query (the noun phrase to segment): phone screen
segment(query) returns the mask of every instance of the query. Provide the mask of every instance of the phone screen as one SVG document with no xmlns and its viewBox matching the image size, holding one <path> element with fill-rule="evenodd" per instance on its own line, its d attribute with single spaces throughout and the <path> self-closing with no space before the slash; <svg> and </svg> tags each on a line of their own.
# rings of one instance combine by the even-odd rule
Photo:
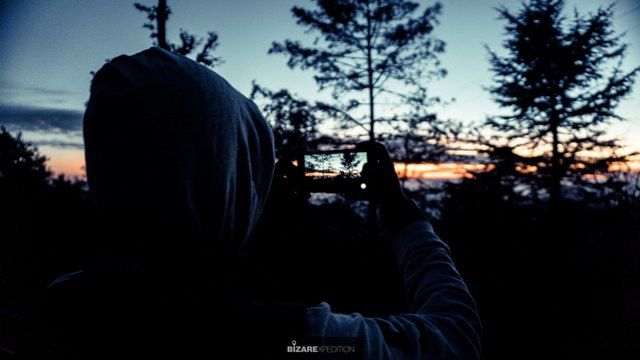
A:
<svg viewBox="0 0 640 360">
<path fill-rule="evenodd" d="M 310 153 L 304 154 L 304 170 L 305 180 L 310 187 L 310 190 L 316 192 L 347 192 L 366 189 L 366 184 L 362 179 L 362 171 L 363 167 L 367 161 L 367 152 L 351 150 Z"/>
</svg>

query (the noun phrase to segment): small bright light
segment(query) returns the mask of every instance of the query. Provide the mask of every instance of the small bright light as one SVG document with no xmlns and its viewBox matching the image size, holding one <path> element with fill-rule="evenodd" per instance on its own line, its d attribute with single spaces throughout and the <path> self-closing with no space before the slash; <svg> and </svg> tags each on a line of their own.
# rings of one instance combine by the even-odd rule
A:
<svg viewBox="0 0 640 360">
<path fill-rule="evenodd" d="M 362 190 L 363 188 L 363 190 L 367 188 L 367 185 L 364 183 L 363 182 L 360 186 Z"/>
</svg>

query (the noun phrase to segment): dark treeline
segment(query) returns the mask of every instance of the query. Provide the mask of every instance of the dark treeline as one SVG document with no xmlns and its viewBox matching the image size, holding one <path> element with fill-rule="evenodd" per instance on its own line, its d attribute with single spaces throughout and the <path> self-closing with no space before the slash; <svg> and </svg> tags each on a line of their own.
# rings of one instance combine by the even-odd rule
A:
<svg viewBox="0 0 640 360">
<path fill-rule="evenodd" d="M 318 1 L 315 10 L 293 7 L 294 19 L 318 38 L 311 47 L 292 39 L 274 43 L 269 52 L 288 56 L 289 67 L 313 70 L 319 88 L 332 91 L 332 102 L 306 100 L 284 89 L 276 91 L 254 83 L 253 97 L 273 126 L 277 156 L 283 159 L 302 148 L 336 147 L 369 139 L 385 142 L 397 162 L 420 163 L 448 160 L 483 163 L 485 168 L 436 189 L 424 185 L 406 192 L 428 213 L 437 233 L 451 246 L 455 261 L 476 299 L 484 327 L 483 355 L 486 359 L 517 358 L 624 359 L 640 354 L 640 189 L 640 177 L 625 165 L 633 155 L 607 133 L 607 126 L 622 119 L 614 112 L 620 101 L 629 95 L 638 69 L 627 72 L 621 70 L 627 47 L 613 31 L 613 7 L 606 7 L 590 14 L 564 14 L 564 1 L 530 0 L 513 12 L 505 8 L 496 9 L 505 26 L 504 52 L 488 49 L 489 65 L 495 80 L 489 90 L 507 115 L 494 116 L 472 127 L 440 118 L 429 109 L 442 99 L 428 92 L 428 82 L 447 75 L 437 58 L 446 45 L 431 35 L 443 7 L 437 3 L 421 10 L 417 3 L 403 0 L 365 1 Z M 308 303 L 329 301 L 336 311 L 382 315 L 404 310 L 403 289 L 385 228 L 367 228 L 366 203 L 348 201 L 339 195 L 322 202 L 313 202 L 293 189 L 282 176 L 286 162 L 278 165 L 268 204 L 247 248 L 247 272 L 254 274 L 253 291 L 272 300 Z M 46 284 L 62 274 L 86 267 L 96 253 L 91 227 L 95 214 L 85 182 L 52 176 L 37 149 L 3 128 L 0 134 L 0 316 L 1 346 L 11 348 L 16 321 Z M 182 31 L 180 46 L 167 41 L 164 23 L 171 12 L 163 0 L 157 6 L 135 5 L 149 16 L 146 26 L 159 46 L 186 55 L 203 45 L 195 60 L 213 67 L 222 59 L 211 55 L 219 40 L 213 31 L 206 40 Z M 451 143 L 478 151 L 472 158 L 453 154 Z M 397 103 L 393 111 L 382 110 L 382 104 Z"/>
</svg>

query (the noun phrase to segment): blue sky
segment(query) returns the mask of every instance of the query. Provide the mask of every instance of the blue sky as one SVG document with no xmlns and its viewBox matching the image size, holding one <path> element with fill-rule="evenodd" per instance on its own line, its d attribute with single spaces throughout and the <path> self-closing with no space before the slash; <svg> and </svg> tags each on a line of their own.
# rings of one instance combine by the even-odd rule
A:
<svg viewBox="0 0 640 360">
<path fill-rule="evenodd" d="M 133 54 L 151 45 L 147 30 L 142 28 L 146 16 L 134 10 L 132 0 L 0 0 L 0 123 L 24 132 L 25 138 L 39 144 L 41 151 L 51 158 L 54 170 L 81 174 L 82 149 L 81 118 L 90 85 L 90 72 L 98 69 L 108 59 L 121 54 Z M 212 29 L 219 34 L 221 44 L 217 52 L 226 62 L 215 70 L 247 96 L 253 80 L 272 89 L 287 88 L 309 99 L 327 98 L 328 94 L 318 93 L 310 72 L 292 71 L 287 67 L 285 56 L 266 55 L 271 42 L 286 39 L 310 39 L 295 23 L 288 10 L 294 5 L 310 6 L 311 0 L 168 0 L 174 12 L 168 24 L 169 36 L 175 39 L 180 27 L 202 36 Z M 499 112 L 483 88 L 491 84 L 485 44 L 495 50 L 500 48 L 504 22 L 497 20 L 494 7 L 500 4 L 516 9 L 521 1 L 505 0 L 443 0 L 444 10 L 435 34 L 447 43 L 446 53 L 440 58 L 449 75 L 443 79 L 430 84 L 432 95 L 457 99 L 451 104 L 435 109 L 440 116 L 470 122 L 483 120 L 485 116 Z M 627 69 L 640 65 L 640 0 L 618 0 L 614 21 L 617 30 L 628 32 L 624 40 L 631 45 L 625 63 Z M 630 145 L 640 150 L 640 78 L 632 96 L 621 104 L 618 112 L 629 121 L 612 127 L 612 133 L 621 137 Z M 581 13 L 610 2 L 590 0 L 567 1 L 569 11 L 576 5 Z M 150 6 L 155 0 L 138 0 Z"/>
</svg>

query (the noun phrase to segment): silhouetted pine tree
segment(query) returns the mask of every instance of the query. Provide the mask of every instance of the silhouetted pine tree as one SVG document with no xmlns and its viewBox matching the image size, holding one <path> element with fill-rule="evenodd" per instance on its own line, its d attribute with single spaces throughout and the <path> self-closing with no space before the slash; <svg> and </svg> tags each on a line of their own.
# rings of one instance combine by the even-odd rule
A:
<svg viewBox="0 0 640 360">
<path fill-rule="evenodd" d="M 492 146 L 503 150 L 508 148 L 520 155 L 519 163 L 513 165 L 521 171 L 530 173 L 533 187 L 538 185 L 547 190 L 552 207 L 562 200 L 562 185 L 566 182 L 584 189 L 593 188 L 608 172 L 611 164 L 625 161 L 626 155 L 619 142 L 606 134 L 607 126 L 613 121 L 624 120 L 614 112 L 621 100 L 631 92 L 634 79 L 640 68 L 625 73 L 621 67 L 627 47 L 613 31 L 613 7 L 599 8 L 594 14 L 582 15 L 576 11 L 571 18 L 563 16 L 564 0 L 530 0 L 514 14 L 505 7 L 497 8 L 501 19 L 507 20 L 504 47 L 507 51 L 503 57 L 489 49 L 491 69 L 496 83 L 489 89 L 496 104 L 511 111 L 505 115 L 490 117 L 485 124 L 499 133 L 501 141 L 493 141 Z"/>
<path fill-rule="evenodd" d="M 36 147 L 29 143 L 23 141 L 20 133 L 15 136 L 11 135 L 4 127 L 0 127 L 0 189 L 17 187 L 26 188 L 39 188 L 46 187 L 48 183 L 48 179 L 51 173 L 46 164 L 47 158 L 39 153 Z"/>
<path fill-rule="evenodd" d="M 335 114 L 343 130 L 357 128 L 366 132 L 370 140 L 377 140 L 376 124 L 388 123 L 404 120 L 410 112 L 411 105 L 418 103 L 423 109 L 439 99 L 427 96 L 425 80 L 443 77 L 447 73 L 440 66 L 437 56 L 444 51 L 445 43 L 433 37 L 432 32 L 441 12 L 441 5 L 436 3 L 417 15 L 418 3 L 404 0 L 384 0 L 380 1 L 366 0 L 316 0 L 317 9 L 293 7 L 292 11 L 297 23 L 318 36 L 310 47 L 297 41 L 287 40 L 281 43 L 274 43 L 269 52 L 289 55 L 288 65 L 292 68 L 312 69 L 316 72 L 315 79 L 320 89 L 331 89 Z M 383 104 L 393 106 L 393 110 L 375 113 L 375 107 Z M 362 115 L 361 106 L 368 106 L 368 115 Z M 426 121 L 431 121 L 431 117 L 422 117 Z"/>
<path fill-rule="evenodd" d="M 139 3 L 135 3 L 134 7 L 139 11 L 147 14 L 147 22 L 142 26 L 151 31 L 151 38 L 155 40 L 154 44 L 166 50 L 186 56 L 195 52 L 195 61 L 212 68 L 222 63 L 222 58 L 211 55 L 219 44 L 217 32 L 209 31 L 206 39 L 190 33 L 183 29 L 180 29 L 180 45 L 174 44 L 168 41 L 166 33 L 166 24 L 172 12 L 166 0 L 158 0 L 158 4 L 154 6 L 149 6 Z M 195 51 L 201 44 L 200 51 Z"/>
</svg>

